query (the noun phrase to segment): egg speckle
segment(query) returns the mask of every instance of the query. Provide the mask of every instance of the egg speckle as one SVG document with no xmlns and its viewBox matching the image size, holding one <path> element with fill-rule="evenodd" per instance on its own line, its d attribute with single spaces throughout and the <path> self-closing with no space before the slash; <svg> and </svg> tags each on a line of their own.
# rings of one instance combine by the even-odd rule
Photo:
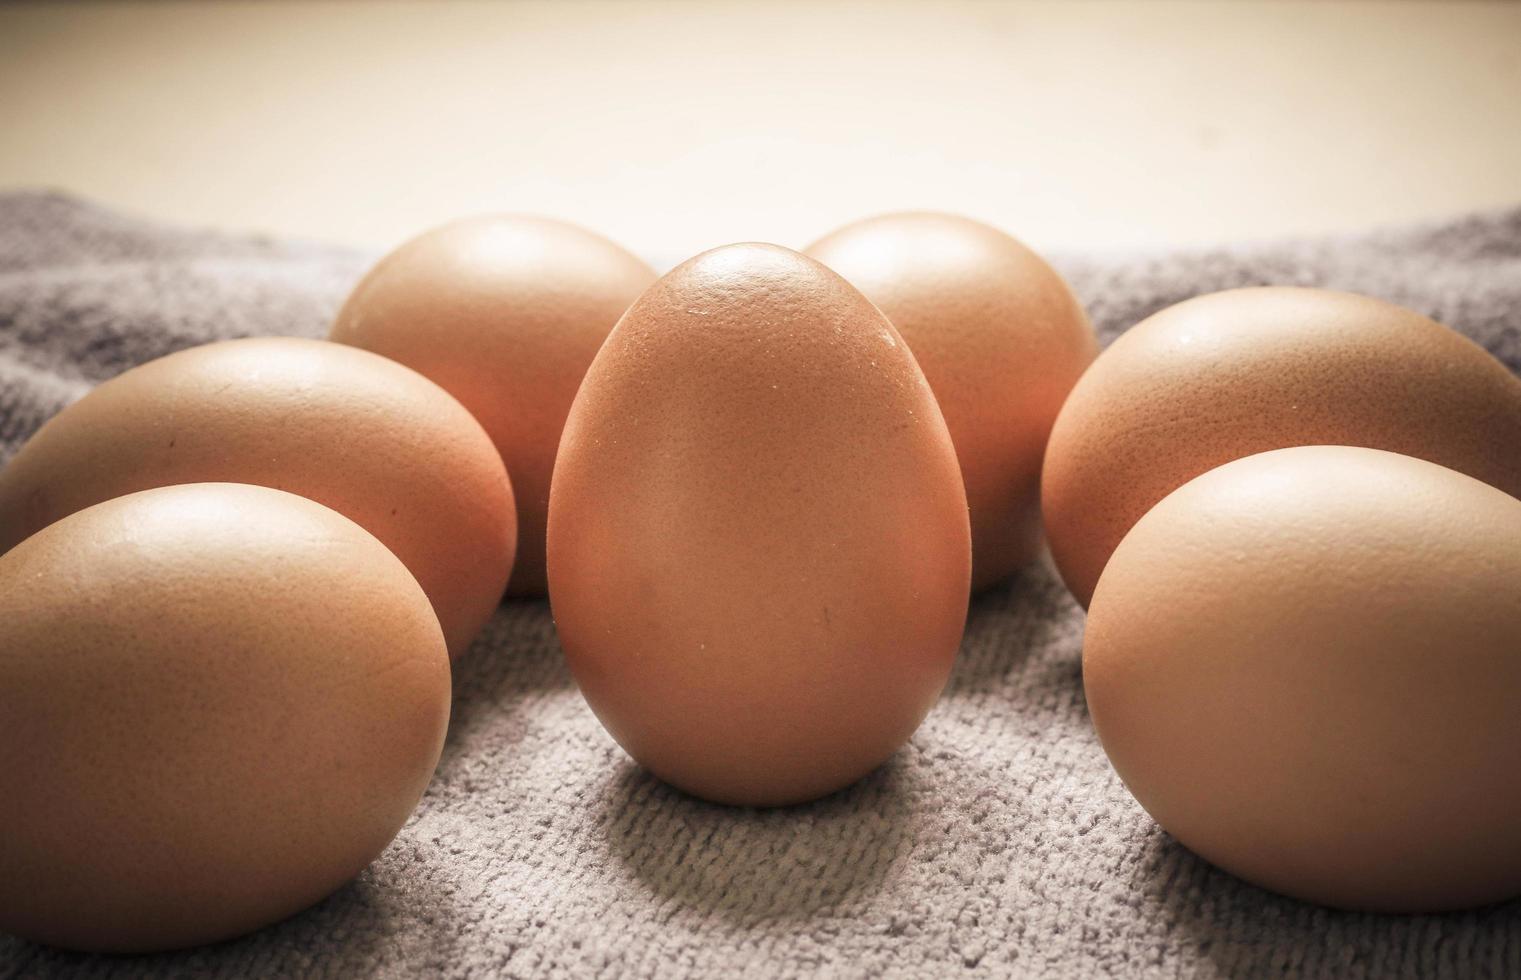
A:
<svg viewBox="0 0 1521 980">
<path fill-rule="evenodd" d="M 932 387 L 955 445 L 968 496 L 973 539 L 974 589 L 997 582 L 1036 554 L 1040 536 L 1039 486 L 1041 462 L 1049 432 L 1065 397 L 1097 352 L 1097 342 L 1083 310 L 1059 274 L 1036 253 L 1003 232 L 967 218 L 930 212 L 886 214 L 847 225 L 809 246 L 806 252 L 846 278 L 884 313 L 909 346 Z M 897 340 L 883 333 L 889 347 Z"/>
<path fill-rule="evenodd" d="M 970 548 L 966 501 L 949 436 L 923 375 L 879 312 L 840 277 L 806 257 L 774 245 L 735 245 L 701 254 L 658 281 L 629 309 L 593 363 L 567 421 L 552 486 L 548 534 L 551 601 L 565 654 L 585 697 L 610 733 L 638 761 L 677 787 L 718 802 L 771 805 L 815 798 L 856 780 L 890 756 L 916 728 L 944 686 L 960 637 L 968 599 Z"/>
</svg>

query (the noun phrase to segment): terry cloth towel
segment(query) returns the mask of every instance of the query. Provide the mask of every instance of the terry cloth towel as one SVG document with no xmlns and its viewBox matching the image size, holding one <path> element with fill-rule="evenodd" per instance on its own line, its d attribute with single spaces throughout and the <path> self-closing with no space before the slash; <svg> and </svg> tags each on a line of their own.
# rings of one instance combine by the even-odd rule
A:
<svg viewBox="0 0 1521 980">
<path fill-rule="evenodd" d="M 1139 809 L 1110 768 L 1088 721 L 1079 677 L 1083 616 L 1045 563 L 974 599 L 959 661 L 944 696 L 913 740 L 877 773 L 816 804 L 772 811 L 733 810 L 690 799 L 639 771 L 604 733 L 574 689 L 544 602 L 507 602 L 457 669 L 451 730 L 436 778 L 401 835 L 359 878 L 313 908 L 247 938 L 183 952 L 126 959 L 70 954 L 0 937 L 0 976 L 417 977 L 1335 977 L 1521 978 L 1521 901 L 1455 914 L 1407 917 L 1339 912 L 1275 896 L 1215 870 L 1171 840 Z M 63 404 L 123 369 L 194 343 L 258 333 L 321 336 L 342 298 L 373 256 L 342 249 L 161 227 L 60 195 L 0 194 L 0 440 L 7 455 Z M 1198 293 L 1251 284 L 1319 285 L 1363 292 L 1414 308 L 1464 332 L 1512 367 L 1521 369 L 1521 207 L 1420 228 L 1353 238 L 1060 261 L 1106 340 L 1155 310 Z"/>
</svg>

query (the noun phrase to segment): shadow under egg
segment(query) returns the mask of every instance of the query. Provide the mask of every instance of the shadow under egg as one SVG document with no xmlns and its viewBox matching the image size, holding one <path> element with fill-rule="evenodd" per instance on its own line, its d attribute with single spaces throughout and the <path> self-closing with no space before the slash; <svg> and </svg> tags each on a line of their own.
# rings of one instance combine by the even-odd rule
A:
<svg viewBox="0 0 1521 980">
<path fill-rule="evenodd" d="M 281 920 L 241 936 L 219 942 L 176 950 L 138 954 L 83 953 L 44 945 L 0 934 L 0 960 L 14 968 L 13 976 L 238 976 L 255 962 L 264 976 L 302 976 L 320 972 L 333 976 L 369 975 L 399 957 L 397 937 L 407 935 L 409 948 L 420 940 L 444 946 L 454 941 L 455 931 L 446 925 L 453 917 L 452 895 L 445 893 L 437 876 L 417 873 L 416 866 L 403 857 L 396 872 L 386 866 L 399 860 L 385 852 L 369 867 L 322 900 Z M 441 927 L 422 929 L 407 925 L 410 919 Z M 437 950 L 436 962 L 448 961 L 447 950 Z M 420 957 L 418 950 L 406 949 L 408 961 Z"/>
<path fill-rule="evenodd" d="M 453 697 L 449 730 L 443 753 L 444 762 L 470 742 L 481 726 L 498 726 L 504 723 L 504 714 L 513 713 L 537 695 L 574 689 L 574 682 L 564 660 L 548 603 L 541 599 L 505 599 L 468 650 L 453 666 Z"/>
<path fill-rule="evenodd" d="M 1423 914 L 1402 914 L 1350 911 L 1298 900 L 1263 889 L 1218 868 L 1198 856 L 1157 825 L 1151 824 L 1129 879 L 1139 913 L 1154 921 L 1155 927 L 1211 963 L 1221 976 L 1297 976 L 1378 977 L 1402 975 L 1461 976 L 1507 976 L 1503 953 L 1521 922 L 1521 899 L 1463 911 Z M 1475 955 L 1488 950 L 1495 962 L 1480 962 Z"/>
<path fill-rule="evenodd" d="M 912 845 L 924 798 L 913 770 L 896 756 L 862 780 L 819 801 L 774 809 L 731 807 L 704 802 L 665 784 L 626 758 L 609 774 L 593 797 L 598 837 L 612 859 L 638 883 L 666 901 L 672 915 L 687 909 L 740 922 L 799 918 L 865 901 L 887 884 Z"/>
<path fill-rule="evenodd" d="M 944 693 L 953 697 L 997 688 L 1039 655 L 1048 651 L 1078 669 L 1081 658 L 1083 614 L 1061 581 L 1048 557 L 1044 555 L 1015 572 L 1012 576 L 972 596 L 960 653 Z"/>
</svg>

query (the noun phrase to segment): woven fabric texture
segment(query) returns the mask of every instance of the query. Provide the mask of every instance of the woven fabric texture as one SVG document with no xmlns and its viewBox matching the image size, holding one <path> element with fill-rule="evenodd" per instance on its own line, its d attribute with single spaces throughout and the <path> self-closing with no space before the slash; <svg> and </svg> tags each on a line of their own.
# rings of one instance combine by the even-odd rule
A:
<svg viewBox="0 0 1521 980">
<path fill-rule="evenodd" d="M 1272 895 L 1217 871 L 1168 838 L 1133 801 L 1109 767 L 1087 717 L 1079 674 L 1083 616 L 1044 562 L 974 599 L 959 662 L 943 698 L 913 740 L 877 773 L 816 804 L 771 811 L 727 809 L 688 798 L 645 775 L 610 741 L 581 700 L 563 663 L 546 603 L 507 602 L 457 669 L 451 730 L 435 780 L 399 838 L 356 880 L 313 908 L 244 939 L 178 953 L 129 958 L 69 954 L 0 936 L 0 977 L 192 976 L 695 977 L 1420 977 L 1521 978 L 1521 901 L 1463 913 L 1406 917 L 1337 912 Z M 61 406 L 128 367 L 195 343 L 260 333 L 320 336 L 348 289 L 374 256 L 352 250 L 168 228 L 61 195 L 0 194 L 0 452 L 7 456 Z M 1150 254 L 1057 257 L 1106 341 L 1151 312 L 1197 293 L 1250 284 L 1318 285 L 1363 292 L 1409 306 L 1457 328 L 1521 371 L 1521 207 L 1410 229 L 1345 238 Z"/>
</svg>

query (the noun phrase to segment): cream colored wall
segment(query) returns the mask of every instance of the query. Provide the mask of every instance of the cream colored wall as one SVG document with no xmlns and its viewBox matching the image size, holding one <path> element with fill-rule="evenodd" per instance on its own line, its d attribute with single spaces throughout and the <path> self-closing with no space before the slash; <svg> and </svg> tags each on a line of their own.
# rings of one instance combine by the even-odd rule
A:
<svg viewBox="0 0 1521 980">
<path fill-rule="evenodd" d="M 663 264 L 731 239 L 768 239 L 796 246 L 854 216 L 897 207 L 951 208 L 993 221 L 1045 248 L 1150 245 L 1348 229 L 1521 200 L 1521 4 L 1196 2 L 1060 3 L 203 3 L 48 4 L 0 7 L 0 187 L 52 184 L 163 218 L 382 246 L 453 215 L 488 209 L 532 210 L 583 221 Z"/>
</svg>

